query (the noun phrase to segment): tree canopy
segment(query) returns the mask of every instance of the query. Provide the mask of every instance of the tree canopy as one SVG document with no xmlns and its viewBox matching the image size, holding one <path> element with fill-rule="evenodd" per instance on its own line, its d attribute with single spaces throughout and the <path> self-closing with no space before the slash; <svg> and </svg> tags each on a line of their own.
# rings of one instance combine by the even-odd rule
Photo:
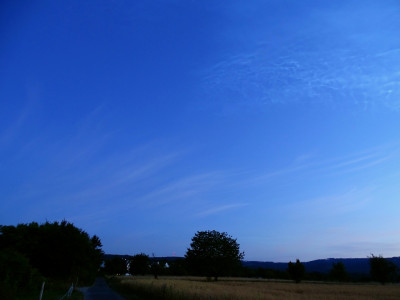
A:
<svg viewBox="0 0 400 300">
<path fill-rule="evenodd" d="M 3 256 L 23 257 L 18 259 L 22 264 L 24 256 L 31 267 L 38 270 L 40 274 L 46 277 L 64 279 L 70 278 L 75 280 L 79 277 L 80 280 L 92 280 L 95 276 L 101 264 L 103 253 L 101 249 L 102 245 L 100 239 L 95 235 L 91 237 L 84 231 L 76 227 L 71 223 L 65 221 L 59 222 L 39 224 L 35 222 L 28 224 L 20 224 L 16 226 L 0 226 L 0 250 Z"/>
<path fill-rule="evenodd" d="M 339 281 L 346 281 L 348 277 L 348 275 L 344 264 L 342 263 L 344 262 L 336 262 L 338 263 L 333 263 L 332 268 L 330 272 L 330 277 L 332 280 Z"/>
<path fill-rule="evenodd" d="M 288 272 L 290 277 L 297 283 L 299 283 L 303 278 L 305 274 L 305 267 L 303 263 L 302 264 L 298 258 L 296 261 L 296 263 L 292 263 L 291 260 L 288 264 Z"/>
<path fill-rule="evenodd" d="M 139 274 L 144 275 L 148 273 L 150 269 L 150 260 L 149 256 L 143 253 L 138 254 L 134 255 L 130 261 L 130 273 L 134 275 L 138 275 Z"/>
<path fill-rule="evenodd" d="M 122 275 L 127 273 L 127 261 L 121 257 L 117 256 L 113 257 L 113 258 L 105 260 L 105 263 L 104 270 L 107 275 Z"/>
<path fill-rule="evenodd" d="M 385 284 L 385 283 L 396 279 L 397 273 L 397 268 L 395 264 L 389 261 L 381 256 L 374 256 L 373 254 L 369 257 L 370 269 L 370 274 L 373 280 L 380 282 L 381 284 Z"/>
<path fill-rule="evenodd" d="M 218 277 L 224 275 L 231 275 L 235 269 L 241 265 L 241 261 L 244 257 L 244 252 L 240 252 L 240 246 L 235 239 L 234 239 L 225 232 L 220 233 L 220 232 L 213 230 L 211 231 L 198 231 L 193 238 L 185 256 L 190 272 L 197 275 L 206 276 L 210 278 L 214 277 L 216 281 Z"/>
</svg>

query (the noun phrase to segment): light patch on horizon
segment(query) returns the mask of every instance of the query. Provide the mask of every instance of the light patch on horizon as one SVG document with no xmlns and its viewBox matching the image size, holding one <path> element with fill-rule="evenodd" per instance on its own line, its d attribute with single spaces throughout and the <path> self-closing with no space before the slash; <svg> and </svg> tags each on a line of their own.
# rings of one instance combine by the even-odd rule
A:
<svg viewBox="0 0 400 300">
<path fill-rule="evenodd" d="M 352 236 L 351 239 L 346 240 L 342 239 L 341 243 L 333 243 L 327 247 L 327 251 L 331 252 L 331 256 L 340 258 L 349 257 L 348 253 L 352 253 L 352 258 L 360 258 L 369 256 L 372 254 L 376 255 L 380 255 L 384 257 L 397 257 L 400 250 L 400 246 L 395 242 L 380 241 L 378 235 L 375 240 L 372 236 L 368 239 L 358 239 L 354 236 Z M 394 235 L 392 239 L 397 239 Z M 364 250 L 368 248 L 368 251 Z"/>
</svg>

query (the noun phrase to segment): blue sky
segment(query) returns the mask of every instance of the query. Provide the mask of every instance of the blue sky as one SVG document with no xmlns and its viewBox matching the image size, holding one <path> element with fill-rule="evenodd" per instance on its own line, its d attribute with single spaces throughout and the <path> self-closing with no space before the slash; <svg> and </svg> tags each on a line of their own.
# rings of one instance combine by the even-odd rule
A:
<svg viewBox="0 0 400 300">
<path fill-rule="evenodd" d="M 293 0 L 237 1 L 185 1 L 181 0 L 121 1 L 32 1 L 28 4 L 15 1 L 3 1 L 0 8 L 0 191 L 0 224 L 15 225 L 19 223 L 67 220 L 91 234 L 99 235 L 106 253 L 133 254 L 141 252 L 158 256 L 183 256 L 197 230 L 217 230 L 227 232 L 238 240 L 247 260 L 289 261 L 298 258 L 303 261 L 332 257 L 366 257 L 372 253 L 387 257 L 400 255 L 400 184 L 400 34 L 400 4 L 396 1 L 297 1 Z"/>
</svg>

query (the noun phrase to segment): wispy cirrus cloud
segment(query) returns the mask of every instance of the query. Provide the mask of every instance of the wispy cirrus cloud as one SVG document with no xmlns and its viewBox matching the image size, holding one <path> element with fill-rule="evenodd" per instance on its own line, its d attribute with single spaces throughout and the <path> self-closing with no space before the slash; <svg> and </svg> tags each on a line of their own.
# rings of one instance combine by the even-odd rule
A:
<svg viewBox="0 0 400 300">
<path fill-rule="evenodd" d="M 392 143 L 358 151 L 358 152 L 351 153 L 345 156 L 334 157 L 326 160 L 318 160 L 311 164 L 310 165 L 310 169 L 319 174 L 319 176 L 339 176 L 344 174 L 357 173 L 361 171 L 375 171 L 389 163 L 389 162 L 394 166 L 399 163 L 400 155 L 399 143 Z"/>
<path fill-rule="evenodd" d="M 253 46 L 249 45 L 245 51 L 232 52 L 204 72 L 203 88 L 208 98 L 213 100 L 213 104 L 224 106 L 231 111 L 258 108 L 275 104 L 318 104 L 330 107 L 352 107 L 363 110 L 382 107 L 397 111 L 400 107 L 400 61 L 399 57 L 400 41 L 393 24 L 400 24 L 396 16 L 399 12 L 398 7 L 388 4 L 366 6 L 362 8 L 353 3 L 348 5 L 339 5 L 334 9 L 305 9 L 300 6 L 291 6 L 298 14 L 303 16 L 302 31 L 298 31 L 295 27 L 300 25 L 293 21 L 285 21 L 283 26 L 279 23 L 271 24 L 265 21 L 265 16 L 260 16 L 259 24 L 254 32 L 244 32 L 243 36 L 254 36 L 257 41 Z M 278 37 L 276 32 L 286 32 L 286 27 L 292 28 L 285 37 Z M 372 17 L 379 26 L 372 26 L 364 21 Z M 359 15 L 354 15 L 352 11 L 358 11 Z M 260 36 L 264 36 L 264 40 L 260 41 Z"/>
<path fill-rule="evenodd" d="M 89 213 L 81 214 L 79 211 L 72 217 L 77 220 L 83 220 L 98 219 L 95 223 L 111 221 L 116 215 L 123 218 L 135 212 L 137 214 L 145 214 L 150 218 L 156 218 L 160 221 L 170 220 L 174 218 L 185 219 L 201 218 L 213 215 L 222 214 L 225 212 L 249 205 L 248 203 L 230 203 L 230 199 L 220 199 L 214 203 L 209 202 L 207 196 L 211 193 L 220 193 L 231 188 L 231 182 L 228 182 L 229 174 L 219 171 L 208 172 L 210 173 L 187 174 L 181 174 L 180 177 L 165 183 L 157 183 L 157 180 L 153 181 L 158 176 L 156 172 L 151 175 L 152 179 L 149 186 L 142 190 L 138 190 L 143 178 L 138 183 L 134 181 L 131 182 L 131 188 L 128 189 L 118 186 L 111 188 L 92 187 L 93 189 L 84 190 L 82 194 L 78 194 L 74 197 L 68 196 L 63 201 L 80 197 L 84 197 L 90 201 L 89 205 L 93 206 L 97 201 L 100 205 Z M 136 219 L 141 219 L 140 215 Z"/>
<path fill-rule="evenodd" d="M 195 215 L 198 217 L 206 217 L 212 215 L 223 213 L 223 212 L 239 208 L 249 205 L 248 203 L 230 203 L 232 204 L 228 204 L 215 206 L 200 212 Z"/>
<path fill-rule="evenodd" d="M 209 97 L 223 103 L 244 108 L 261 107 L 265 105 L 299 103 L 311 104 L 316 103 L 329 106 L 340 107 L 354 106 L 363 109 L 368 109 L 376 107 L 385 107 L 395 110 L 399 109 L 400 74 L 397 70 L 400 64 L 398 57 L 395 53 L 397 49 L 393 49 L 383 56 L 379 52 L 364 54 L 352 53 L 356 50 L 339 49 L 314 52 L 300 49 L 293 49 L 293 53 L 288 53 L 284 56 L 274 57 L 268 54 L 272 45 L 263 47 L 250 54 L 237 55 L 219 63 L 209 70 L 204 79 L 204 89 Z"/>
<path fill-rule="evenodd" d="M 377 187 L 364 187 L 362 188 L 353 188 L 343 192 L 319 197 L 290 204 L 287 206 L 283 206 L 285 210 L 291 211 L 290 215 L 296 216 L 293 218 L 305 219 L 309 221 L 313 219 L 320 219 L 333 218 L 337 216 L 354 212 L 358 212 L 364 208 L 374 199 L 372 195 L 376 188 Z"/>
<path fill-rule="evenodd" d="M 140 201 L 150 206 L 157 206 L 176 201 L 187 200 L 213 189 L 224 180 L 221 172 L 208 172 L 210 173 L 190 174 L 160 185 L 150 192 L 140 197 Z"/>
<path fill-rule="evenodd" d="M 350 174 L 354 176 L 359 175 L 364 175 L 368 173 L 375 173 L 381 170 L 385 169 L 387 173 L 386 175 L 391 176 L 398 173 L 398 167 L 400 164 L 400 146 L 397 142 L 361 150 L 341 156 L 326 157 L 323 153 L 314 152 L 310 154 L 304 154 L 294 158 L 292 162 L 277 169 L 271 169 L 266 172 L 259 170 L 249 170 L 236 173 L 236 180 L 234 184 L 248 186 L 261 185 L 278 180 L 282 181 L 283 178 L 288 178 L 286 184 L 290 184 L 289 178 L 310 179 L 332 177 L 340 178 L 341 176 Z"/>
</svg>

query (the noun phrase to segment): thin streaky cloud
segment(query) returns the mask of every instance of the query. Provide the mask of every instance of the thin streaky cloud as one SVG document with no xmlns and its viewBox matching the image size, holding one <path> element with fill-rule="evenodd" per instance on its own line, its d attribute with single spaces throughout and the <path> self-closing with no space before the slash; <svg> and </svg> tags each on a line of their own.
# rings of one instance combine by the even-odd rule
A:
<svg viewBox="0 0 400 300">
<path fill-rule="evenodd" d="M 178 161 L 181 156 L 181 152 L 177 152 L 173 153 L 167 154 L 161 156 L 152 158 L 142 164 L 132 163 L 125 166 L 120 169 L 114 170 L 116 171 L 112 176 L 112 185 L 119 185 L 140 180 L 149 176 L 155 173 L 159 170 L 163 169 L 177 161 Z"/>
<path fill-rule="evenodd" d="M 215 188 L 219 185 L 224 182 L 223 174 L 219 172 L 209 172 L 180 178 L 167 184 L 163 185 L 151 192 L 141 197 L 140 197 L 139 201 L 147 203 L 152 206 L 164 205 L 173 201 L 184 199 L 188 196 L 200 195 L 200 194 Z"/>
<path fill-rule="evenodd" d="M 31 199 L 35 198 L 48 199 L 48 201 L 61 203 L 66 201 L 72 203 L 79 202 L 80 204 L 92 202 L 100 202 L 107 199 L 112 193 L 116 198 L 122 193 L 134 190 L 146 180 L 151 180 L 154 175 L 172 165 L 182 157 L 183 152 L 181 151 L 158 153 L 156 146 L 152 144 L 140 145 L 128 151 L 119 151 L 102 157 L 102 161 L 84 162 L 75 159 L 71 160 L 67 159 L 72 156 L 77 157 L 74 151 L 63 151 L 66 147 L 61 143 L 54 148 L 62 150 L 53 157 L 48 157 L 46 162 L 40 169 L 35 171 L 34 177 L 30 181 L 29 188 L 22 189 L 13 196 L 19 199 Z M 87 145 L 97 144 L 98 137 L 91 137 L 86 140 Z M 72 146 L 69 141 L 67 143 L 73 148 L 79 149 L 78 145 Z M 83 144 L 82 148 L 87 148 Z M 94 146 L 88 146 L 92 149 Z"/>
<path fill-rule="evenodd" d="M 329 173 L 333 170 L 335 172 L 339 169 L 345 172 L 352 172 L 371 167 L 382 163 L 391 159 L 400 158 L 400 153 L 398 150 L 398 144 L 392 144 L 390 145 L 382 145 L 378 147 L 375 147 L 358 152 L 352 153 L 348 155 L 340 157 L 335 157 L 325 160 L 315 160 L 304 166 L 311 169 L 323 170 Z"/>
<path fill-rule="evenodd" d="M 244 54 L 218 64 L 210 69 L 210 74 L 204 77 L 205 90 L 209 92 L 210 96 L 214 94 L 223 101 L 228 101 L 231 95 L 236 95 L 238 103 L 251 107 L 253 105 L 296 102 L 315 103 L 334 105 L 343 105 L 350 104 L 359 106 L 363 109 L 382 104 L 386 107 L 396 110 L 399 106 L 398 93 L 400 85 L 400 75 L 398 71 L 393 70 L 393 66 L 389 67 L 386 61 L 380 61 L 381 69 L 370 69 L 366 66 L 362 67 L 362 62 L 371 60 L 371 56 L 358 56 L 347 53 L 343 50 L 336 51 L 335 54 L 327 52 L 324 58 L 323 53 L 294 52 L 289 60 L 283 56 L 275 61 L 279 63 L 270 64 L 265 53 L 269 53 L 268 49 L 260 50 L 252 54 Z M 374 55 L 375 59 L 384 58 L 391 61 L 392 65 L 399 65 L 400 63 L 395 57 L 379 56 Z M 396 52 L 388 51 L 388 55 Z M 337 102 L 343 100 L 343 103 Z"/>
<path fill-rule="evenodd" d="M 319 169 L 323 171 L 328 175 L 343 173 L 350 173 L 377 166 L 389 161 L 397 161 L 400 157 L 399 147 L 397 143 L 396 144 L 384 145 L 379 146 L 364 150 L 360 152 L 351 154 L 347 156 L 334 158 L 327 160 L 318 162 L 316 165 L 316 169 Z"/>
<path fill-rule="evenodd" d="M 374 160 L 370 161 L 367 162 L 361 165 L 355 166 L 351 168 L 343 169 L 339 174 L 351 173 L 359 171 L 373 167 L 381 164 L 390 160 L 390 157 L 385 157 L 381 158 L 378 158 Z"/>
<path fill-rule="evenodd" d="M 240 182 L 241 185 L 247 185 L 249 186 L 254 185 L 263 184 L 281 176 L 293 174 L 306 169 L 310 166 L 308 165 L 302 165 L 298 166 L 291 166 L 277 170 L 266 173 L 256 173 L 256 172 L 252 174 L 249 172 L 249 176 Z"/>
<path fill-rule="evenodd" d="M 232 203 L 234 204 L 229 204 L 218 206 L 216 206 L 200 212 L 195 215 L 198 217 L 206 217 L 212 215 L 219 214 L 227 211 L 230 210 L 242 207 L 249 205 L 248 203 Z"/>
<path fill-rule="evenodd" d="M 398 54 L 400 40 L 395 29 L 395 24 L 400 24 L 397 17 L 398 7 L 388 4 L 366 6 L 360 13 L 360 7 L 354 7 L 359 13 L 349 18 L 349 14 L 353 9 L 354 4 L 350 4 L 327 9 L 322 7 L 304 10 L 297 7 L 299 16 L 303 16 L 304 27 L 301 31 L 290 27 L 296 25 L 288 23 L 283 26 L 278 22 L 272 25 L 261 18 L 259 26 L 264 26 L 262 37 L 255 35 L 255 43 L 251 42 L 252 33 L 244 31 L 242 35 L 248 37 L 246 50 L 231 50 L 226 56 L 203 71 L 204 93 L 218 106 L 231 107 L 230 111 L 238 113 L 232 106 L 245 107 L 249 109 L 257 109 L 261 107 L 279 104 L 316 104 L 328 107 L 356 108 L 358 110 L 374 110 L 380 108 L 398 111 L 400 104 L 400 60 Z M 377 25 L 365 24 L 365 15 L 372 16 Z M 291 29 L 286 37 L 277 37 L 276 32 Z M 313 19 L 314 27 L 305 21 L 309 18 Z M 316 31 L 314 26 L 320 26 L 320 30 Z M 372 36 L 376 42 L 371 44 Z M 240 37 L 235 38 L 240 42 Z"/>
<path fill-rule="evenodd" d="M 30 118 L 35 112 L 37 108 L 37 102 L 32 100 L 27 102 L 20 110 L 15 117 L 13 121 L 9 123 L 7 127 L 0 131 L 0 144 L 1 148 L 5 148 L 12 144 L 15 139 L 22 133 L 24 128 L 30 120 Z"/>
<path fill-rule="evenodd" d="M 344 167 L 351 166 L 355 164 L 359 164 L 359 163 L 367 161 L 368 162 L 372 160 L 370 159 L 376 159 L 378 154 L 377 153 L 373 153 L 371 154 L 354 158 L 346 161 L 340 162 L 330 167 L 335 169 Z M 379 157 L 378 156 L 378 161 L 382 160 Z"/>
<path fill-rule="evenodd" d="M 338 193 L 330 195 L 326 195 L 308 200 L 300 201 L 296 203 L 283 206 L 285 210 L 297 213 L 299 217 L 304 218 L 305 215 L 308 218 L 323 218 L 346 214 L 352 212 L 356 212 L 366 207 L 373 199 L 372 193 L 378 188 L 376 187 L 365 187 L 363 188 L 353 188 L 342 193 Z"/>
<path fill-rule="evenodd" d="M 108 194 L 114 190 L 117 196 L 120 190 L 120 189 L 125 190 L 124 186 L 130 185 L 132 187 L 127 191 L 134 189 L 137 185 L 153 176 L 158 172 L 163 170 L 172 164 L 176 161 L 176 157 L 175 153 L 170 155 L 164 155 L 160 157 L 153 157 L 139 163 L 133 163 L 120 167 L 119 166 L 120 160 L 133 160 L 133 158 L 124 158 L 119 155 L 108 161 L 106 166 L 101 169 L 100 178 L 93 182 L 78 193 L 71 195 L 73 199 L 81 198 L 89 200 L 102 195 Z M 92 175 L 99 173 L 100 169 L 96 168 L 87 170 L 84 174 L 80 175 L 89 179 Z M 110 162 L 114 162 L 114 164 L 110 164 Z"/>
<path fill-rule="evenodd" d="M 307 159 L 295 159 L 292 164 L 286 166 L 279 169 L 269 171 L 265 173 L 259 170 L 255 170 L 239 173 L 237 177 L 232 179 L 234 182 L 233 186 L 249 187 L 270 184 L 275 181 L 288 176 L 299 179 L 304 178 L 312 179 L 313 178 L 329 177 L 352 173 L 356 173 L 365 170 L 372 170 L 390 162 L 394 165 L 400 162 L 400 154 L 398 144 L 388 144 L 349 154 L 345 156 L 341 156 L 325 159 L 317 154 L 303 156 Z M 290 181 L 286 181 L 285 185 L 290 185 Z"/>
</svg>

